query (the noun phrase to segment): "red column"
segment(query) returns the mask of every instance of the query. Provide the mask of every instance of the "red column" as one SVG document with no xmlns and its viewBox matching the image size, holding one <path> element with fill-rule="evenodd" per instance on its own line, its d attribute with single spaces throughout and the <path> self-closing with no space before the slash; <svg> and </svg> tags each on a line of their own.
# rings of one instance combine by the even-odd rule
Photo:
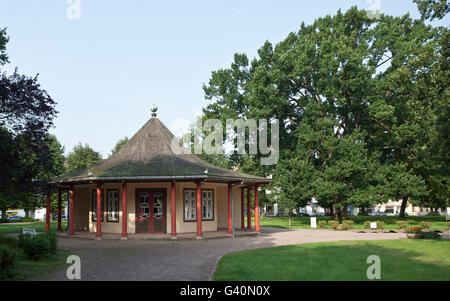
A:
<svg viewBox="0 0 450 301">
<path fill-rule="evenodd" d="M 69 192 L 70 196 L 70 229 L 69 233 L 70 235 L 74 235 L 75 234 L 74 229 L 74 189 L 72 185 Z"/>
<path fill-rule="evenodd" d="M 197 239 L 199 239 L 203 238 L 202 227 L 202 219 L 201 200 L 201 184 L 199 183 L 197 183 L 197 195 L 196 193 L 197 199 L 196 207 L 197 211 Z"/>
<path fill-rule="evenodd" d="M 172 238 L 176 238 L 177 234 L 176 229 L 176 199 L 175 182 L 172 182 L 171 185 L 171 236 Z"/>
<path fill-rule="evenodd" d="M 46 205 L 46 228 L 45 232 L 50 232 L 50 191 L 47 192 Z"/>
<path fill-rule="evenodd" d="M 61 224 L 61 213 L 62 199 L 62 195 L 61 188 L 58 188 L 58 203 L 57 212 L 58 216 L 57 225 L 57 231 L 60 232 L 62 231 Z"/>
<path fill-rule="evenodd" d="M 127 224 L 128 220 L 127 209 L 127 184 L 128 183 L 124 182 L 122 184 L 122 233 L 121 238 L 124 239 L 128 238 L 127 231 Z"/>
<path fill-rule="evenodd" d="M 250 230 L 252 229 L 251 222 L 251 190 L 249 185 L 247 188 L 247 229 Z"/>
<path fill-rule="evenodd" d="M 96 238 L 102 238 L 101 224 L 102 222 L 102 214 L 101 199 L 101 184 L 97 184 L 97 225 Z"/>
<path fill-rule="evenodd" d="M 241 187 L 241 229 L 245 229 L 244 216 L 244 187 Z"/>
<path fill-rule="evenodd" d="M 259 219 L 259 207 L 258 190 L 258 185 L 256 185 L 254 186 L 255 200 L 255 232 L 259 233 L 260 232 Z"/>
<path fill-rule="evenodd" d="M 231 200 L 232 186 L 230 182 L 228 185 L 228 230 L 227 234 L 230 235 L 232 234 L 232 223 Z"/>
</svg>

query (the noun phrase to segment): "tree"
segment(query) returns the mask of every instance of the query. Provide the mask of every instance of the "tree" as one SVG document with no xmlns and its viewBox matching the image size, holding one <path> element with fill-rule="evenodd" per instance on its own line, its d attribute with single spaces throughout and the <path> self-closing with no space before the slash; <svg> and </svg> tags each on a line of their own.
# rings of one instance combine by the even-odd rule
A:
<svg viewBox="0 0 450 301">
<path fill-rule="evenodd" d="M 66 159 L 66 167 L 68 172 L 73 171 L 91 166 L 101 161 L 102 159 L 100 153 L 93 150 L 89 145 L 85 144 L 84 147 L 80 142 L 78 145 L 74 146 L 73 150 L 69 153 Z"/>
<path fill-rule="evenodd" d="M 420 162 L 419 150 L 426 146 L 424 132 L 435 125 L 430 122 L 435 113 L 432 109 L 427 116 L 428 123 L 418 121 L 414 104 L 420 91 L 416 89 L 422 71 L 435 66 L 416 63 L 420 54 L 434 49 L 442 30 L 426 26 L 423 21 L 410 19 L 409 15 L 398 17 L 383 15 L 377 20 L 368 18 L 366 13 L 354 7 L 344 13 L 338 11 L 336 15 L 319 18 L 310 25 L 302 24 L 298 32 L 290 33 L 286 39 L 274 46 L 267 41 L 259 50 L 257 57 L 248 66 L 248 59 L 242 54 L 236 55 L 231 68 L 214 71 L 208 86 L 204 87 L 206 98 L 215 101 L 204 109 L 205 117 L 222 119 L 239 117 L 244 119 L 275 118 L 280 119 L 280 144 L 281 154 L 279 164 L 267 168 L 252 164 L 257 156 L 235 156 L 237 166 L 252 166 L 254 170 L 267 174 L 273 173 L 274 185 L 279 185 L 277 190 L 278 201 L 286 202 L 288 209 L 302 203 L 314 196 L 323 207 L 332 207 L 335 218 L 342 218 L 348 205 L 367 206 L 385 200 L 381 170 L 402 164 L 405 173 L 413 179 L 412 186 L 423 180 L 416 162 Z M 422 91 L 432 89 L 434 83 L 423 80 Z M 411 194 L 424 197 L 426 193 Z M 446 116 L 442 116 L 444 126 Z M 441 92 L 440 98 L 447 94 Z"/>
<path fill-rule="evenodd" d="M 53 119 L 57 113 L 54 107 L 56 103 L 40 85 L 37 76 L 31 77 L 18 74 L 17 70 L 10 76 L 0 70 L 0 139 L 1 150 L 0 164 L 2 171 L 0 182 L 0 209 L 4 212 L 10 206 L 14 206 L 19 203 L 22 196 L 28 193 L 34 193 L 42 191 L 46 184 L 38 178 L 41 171 L 48 169 L 51 163 L 51 152 L 47 141 L 48 129 L 53 126 Z M 6 53 L 6 45 L 8 41 L 4 28 L 0 32 L 0 66 L 9 62 Z M 3 220 L 7 216 L 3 214 Z"/>
<path fill-rule="evenodd" d="M 111 155 L 109 156 L 111 156 L 118 152 L 129 140 L 129 138 L 127 137 L 125 137 L 119 140 L 111 151 Z"/>
<path fill-rule="evenodd" d="M 432 20 L 436 18 L 438 19 L 442 19 L 450 10 L 450 6 L 448 0 L 414 0 L 414 3 L 416 3 L 421 14 L 423 19 L 428 19 Z"/>
</svg>

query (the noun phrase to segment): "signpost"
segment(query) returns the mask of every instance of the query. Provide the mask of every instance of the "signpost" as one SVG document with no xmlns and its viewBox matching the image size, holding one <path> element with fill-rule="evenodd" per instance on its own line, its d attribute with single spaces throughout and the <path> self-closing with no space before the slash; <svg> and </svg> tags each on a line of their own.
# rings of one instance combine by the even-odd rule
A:
<svg viewBox="0 0 450 301">
<path fill-rule="evenodd" d="M 310 218 L 311 228 L 315 228 L 313 229 L 317 228 L 317 221 L 316 217 L 312 217 Z"/>
<path fill-rule="evenodd" d="M 377 223 L 375 222 L 371 222 L 370 224 L 370 228 L 374 230 L 378 229 L 377 228 Z"/>
<path fill-rule="evenodd" d="M 29 228 L 23 227 L 22 229 L 22 233 L 25 234 L 29 234 L 33 236 L 36 236 L 36 229 L 34 228 Z"/>
</svg>

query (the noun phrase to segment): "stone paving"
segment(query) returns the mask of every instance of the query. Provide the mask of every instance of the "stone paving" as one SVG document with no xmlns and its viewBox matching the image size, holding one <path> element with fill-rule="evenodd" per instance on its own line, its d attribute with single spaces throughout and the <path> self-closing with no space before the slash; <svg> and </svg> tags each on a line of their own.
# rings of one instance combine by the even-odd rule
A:
<svg viewBox="0 0 450 301">
<path fill-rule="evenodd" d="M 262 227 L 260 236 L 238 236 L 234 239 L 230 237 L 199 240 L 179 240 L 175 241 L 167 240 L 111 240 L 105 239 L 101 241 L 59 237 L 59 249 L 72 250 L 72 254 L 80 256 L 81 262 L 81 280 L 211 280 L 218 259 L 222 256 L 229 253 L 242 250 L 290 245 L 305 243 L 350 240 L 381 240 L 406 238 L 404 233 L 372 232 L 360 233 L 353 231 L 339 231 L 300 229 L 293 230 Z M 66 280 L 66 268 L 36 280 Z"/>
</svg>

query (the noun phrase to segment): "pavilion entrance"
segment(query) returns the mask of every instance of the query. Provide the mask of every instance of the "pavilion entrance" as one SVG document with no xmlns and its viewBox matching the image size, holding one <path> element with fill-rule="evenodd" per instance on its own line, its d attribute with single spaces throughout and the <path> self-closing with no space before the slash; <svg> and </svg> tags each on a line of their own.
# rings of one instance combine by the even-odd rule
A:
<svg viewBox="0 0 450 301">
<path fill-rule="evenodd" d="M 137 210 L 137 233 L 166 233 L 166 193 L 165 189 L 140 189 L 136 191 L 137 198 L 137 202 L 136 206 Z"/>
</svg>

